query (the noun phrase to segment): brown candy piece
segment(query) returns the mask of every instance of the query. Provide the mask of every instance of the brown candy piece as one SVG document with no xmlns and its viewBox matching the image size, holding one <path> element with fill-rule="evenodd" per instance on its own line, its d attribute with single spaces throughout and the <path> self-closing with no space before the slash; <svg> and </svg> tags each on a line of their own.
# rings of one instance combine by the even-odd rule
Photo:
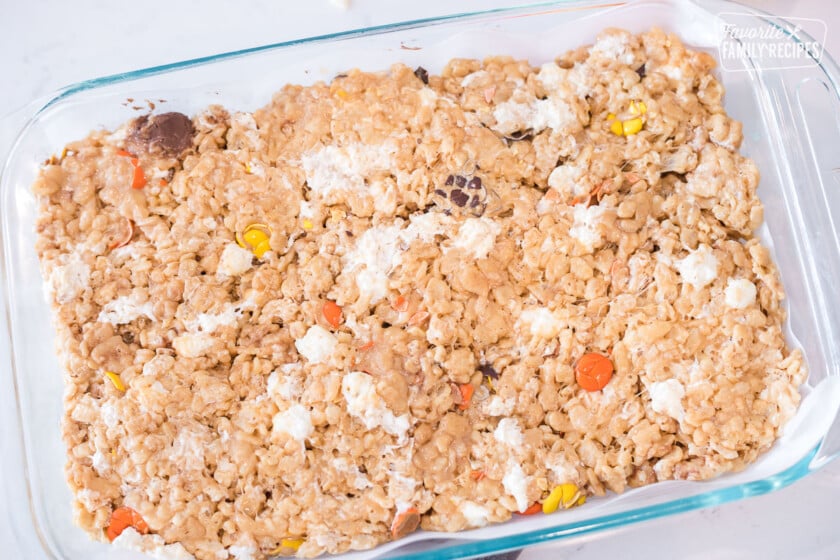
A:
<svg viewBox="0 0 840 560">
<path fill-rule="evenodd" d="M 414 73 L 417 78 L 421 80 L 424 84 L 428 85 L 429 81 L 429 78 L 427 70 L 421 66 L 418 66 Z"/>
<path fill-rule="evenodd" d="M 397 515 L 394 520 L 391 527 L 391 534 L 393 539 L 396 540 L 402 538 L 415 531 L 418 527 L 420 523 L 420 515 L 417 509 L 412 507 Z"/>
<path fill-rule="evenodd" d="M 133 153 L 146 153 L 157 156 L 168 157 L 178 157 L 186 150 L 191 147 L 195 130 L 191 120 L 186 115 L 176 112 L 169 112 L 153 116 L 145 115 L 134 120 L 129 131 L 127 142 L 129 150 Z"/>
</svg>

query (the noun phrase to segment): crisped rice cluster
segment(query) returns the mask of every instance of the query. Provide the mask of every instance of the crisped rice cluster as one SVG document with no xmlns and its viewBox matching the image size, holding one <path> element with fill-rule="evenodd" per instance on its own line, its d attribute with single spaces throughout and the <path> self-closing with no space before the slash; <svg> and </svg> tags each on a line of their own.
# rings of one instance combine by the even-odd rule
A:
<svg viewBox="0 0 840 560">
<path fill-rule="evenodd" d="M 37 248 L 52 298 L 67 387 L 63 428 L 78 524 L 101 540 L 116 508 L 127 506 L 143 517 L 151 533 L 126 528 L 115 542 L 177 558 L 257 560 L 271 553 L 311 556 L 373 547 L 413 529 L 456 531 L 504 521 L 569 482 L 591 497 L 668 479 L 703 479 L 744 467 L 770 446 L 797 407 L 805 370 L 800 352 L 788 349 L 783 334 L 782 286 L 768 251 L 754 234 L 762 219 L 756 166 L 738 153 L 742 126 L 725 114 L 711 56 L 685 49 L 676 37 L 656 30 L 639 35 L 608 29 L 594 43 L 538 67 L 506 57 L 450 61 L 439 76 L 397 65 L 382 73 L 349 72 L 324 85 L 284 86 L 267 106 L 252 113 L 231 113 L 214 106 L 191 119 L 172 113 L 142 117 L 113 132 L 95 132 L 46 165 L 33 189 L 40 199 Z M 616 370 L 605 389 L 587 392 L 576 381 L 575 364 L 586 352 L 607 356 Z"/>
</svg>

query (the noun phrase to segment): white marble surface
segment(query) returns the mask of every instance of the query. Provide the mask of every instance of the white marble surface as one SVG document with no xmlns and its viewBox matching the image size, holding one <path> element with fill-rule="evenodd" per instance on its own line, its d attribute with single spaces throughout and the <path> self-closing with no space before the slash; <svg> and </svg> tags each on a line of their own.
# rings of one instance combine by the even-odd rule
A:
<svg viewBox="0 0 840 560">
<path fill-rule="evenodd" d="M 0 11 L 0 69 L 4 78 L 0 90 L 0 116 L 63 85 L 85 79 L 220 52 L 335 31 L 416 18 L 515 4 L 516 0 L 398 2 L 389 0 L 353 0 L 349 11 L 343 11 L 327 1 L 245 0 L 236 3 L 222 0 L 152 0 L 128 4 L 111 0 L 30 0 L 26 2 L 3 2 Z M 767 560 L 776 558 L 831 559 L 840 557 L 840 536 L 835 520 L 840 518 L 840 460 L 788 488 L 765 496 L 528 549 L 523 557 L 531 560 L 563 558 L 590 559 L 610 558 L 753 559 Z M 12 535 L 7 518 L 29 515 L 24 503 L 7 499 L 6 484 L 19 486 L 22 482 L 8 479 L 9 465 L 20 463 L 20 451 L 14 425 L 3 422 L 0 438 L 0 553 L 3 558 L 42 559 L 34 534 Z M 828 24 L 827 50 L 840 59 L 840 6 L 829 0 L 784 2 L 780 0 L 753 3 L 778 15 L 820 18 Z M 10 386 L 0 389 L 0 409 L 8 421 L 13 397 Z M 0 325 L 0 356 L 8 353 L 4 320 Z M 0 302 L 0 317 L 6 314 Z"/>
</svg>

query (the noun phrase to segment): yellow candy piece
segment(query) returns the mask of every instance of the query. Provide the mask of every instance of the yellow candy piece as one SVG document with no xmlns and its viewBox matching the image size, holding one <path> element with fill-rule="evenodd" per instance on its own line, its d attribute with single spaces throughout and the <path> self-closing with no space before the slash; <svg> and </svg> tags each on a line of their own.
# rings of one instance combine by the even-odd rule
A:
<svg viewBox="0 0 840 560">
<path fill-rule="evenodd" d="M 543 502 L 542 507 L 543 513 L 548 514 L 554 513 L 558 508 L 562 499 L 562 485 L 558 485 L 553 489 L 549 495 Z"/>
<path fill-rule="evenodd" d="M 623 133 L 626 136 L 632 135 L 637 133 L 641 131 L 643 127 L 643 122 L 640 116 L 622 123 Z"/>
<path fill-rule="evenodd" d="M 565 483 L 561 485 L 563 493 L 563 498 L 562 503 L 564 508 L 567 509 L 581 503 L 579 498 L 585 498 L 574 483 Z"/>
<path fill-rule="evenodd" d="M 303 539 L 299 539 L 287 538 L 281 540 L 281 546 L 292 548 L 297 551 L 305 541 Z"/>
<path fill-rule="evenodd" d="M 313 222 L 309 219 L 304 219 L 303 222 L 303 229 L 308 231 L 313 229 L 314 225 Z"/>
<path fill-rule="evenodd" d="M 241 236 L 238 232 L 236 235 L 236 242 L 240 247 L 251 250 L 258 258 L 262 257 L 264 253 L 271 250 L 270 243 L 269 244 L 271 232 L 270 228 L 264 224 L 256 223 L 250 225 L 245 228 Z"/>
<path fill-rule="evenodd" d="M 245 165 L 245 171 L 247 174 L 251 174 L 252 173 L 252 169 L 250 163 L 251 162 L 246 162 Z"/>
<path fill-rule="evenodd" d="M 628 136 L 640 132 L 644 126 L 644 122 L 642 118 L 647 112 L 647 105 L 642 101 L 631 101 L 629 105 L 629 114 L 635 117 L 624 120 L 626 113 L 619 119 L 614 113 L 607 114 L 607 120 L 610 121 L 610 129 L 616 136 Z"/>
<path fill-rule="evenodd" d="M 126 391 L 126 387 L 117 373 L 109 371 L 106 371 L 105 374 L 117 390 L 124 392 Z"/>
<path fill-rule="evenodd" d="M 268 553 L 271 555 L 290 555 L 298 551 L 298 550 L 305 541 L 304 539 L 290 538 L 285 538 L 281 540 L 280 545 Z"/>
<path fill-rule="evenodd" d="M 263 231 L 257 229 L 253 229 L 244 233 L 243 238 L 246 243 L 252 246 L 256 246 L 269 238 Z"/>
<path fill-rule="evenodd" d="M 550 514 L 558 510 L 561 505 L 565 509 L 585 503 L 585 496 L 581 494 L 577 486 L 572 483 L 565 483 L 555 487 L 544 501 L 542 505 L 543 513 Z"/>
<path fill-rule="evenodd" d="M 340 88 L 336 91 L 337 96 L 342 99 L 347 99 L 349 95 L 346 91 Z"/>
<path fill-rule="evenodd" d="M 268 225 L 260 223 L 254 223 L 249 225 L 245 228 L 243 233 L 248 233 L 249 231 L 256 230 L 261 231 L 267 235 L 269 235 L 271 230 Z"/>
<path fill-rule="evenodd" d="M 262 258 L 265 253 L 271 250 L 271 247 L 268 239 L 265 239 L 256 245 L 253 250 L 254 255 L 258 257 L 258 258 Z"/>
</svg>

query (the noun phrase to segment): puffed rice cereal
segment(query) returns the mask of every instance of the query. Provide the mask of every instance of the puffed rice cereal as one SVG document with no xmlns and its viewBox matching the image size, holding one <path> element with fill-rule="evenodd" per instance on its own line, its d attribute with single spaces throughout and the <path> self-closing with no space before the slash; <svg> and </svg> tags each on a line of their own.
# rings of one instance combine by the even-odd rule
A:
<svg viewBox="0 0 840 560">
<path fill-rule="evenodd" d="M 450 61 L 439 75 L 397 64 L 385 72 L 349 71 L 324 84 L 283 86 L 268 105 L 249 114 L 212 106 L 191 118 L 175 112 L 139 117 L 113 132 L 95 131 L 46 164 L 33 188 L 40 201 L 37 250 L 54 309 L 66 384 L 64 431 L 77 523 L 96 538 L 174 558 L 264 558 L 271 554 L 309 556 L 370 548 L 416 529 L 457 531 L 505 521 L 518 511 L 562 510 L 594 496 L 669 479 L 700 480 L 743 468 L 769 448 L 796 410 L 806 372 L 800 351 L 788 348 L 783 333 L 783 290 L 771 255 L 755 234 L 762 220 L 756 164 L 739 154 L 742 125 L 725 114 L 711 56 L 686 49 L 675 36 L 656 30 L 639 35 L 608 29 L 594 43 L 536 67 L 508 57 Z M 578 360 L 587 353 L 590 391 L 578 384 Z"/>
</svg>

